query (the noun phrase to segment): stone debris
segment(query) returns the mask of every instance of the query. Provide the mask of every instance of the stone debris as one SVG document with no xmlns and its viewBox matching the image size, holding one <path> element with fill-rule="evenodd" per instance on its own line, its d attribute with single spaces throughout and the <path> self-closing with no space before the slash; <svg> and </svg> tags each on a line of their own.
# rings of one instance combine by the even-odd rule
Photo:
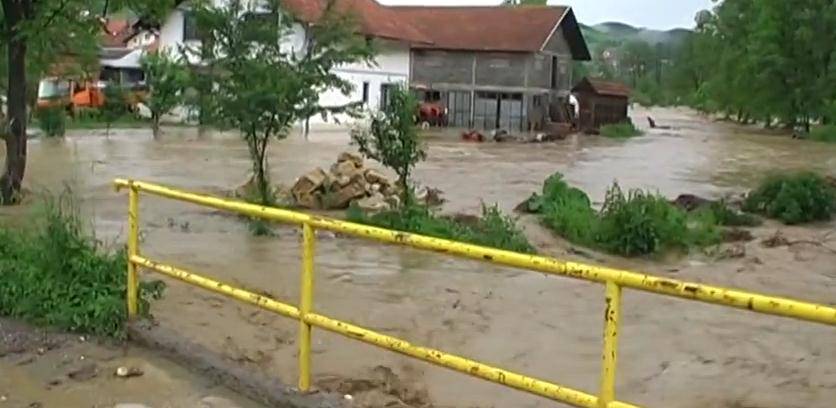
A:
<svg viewBox="0 0 836 408">
<path fill-rule="evenodd" d="M 122 378 L 128 378 L 141 376 L 145 373 L 141 369 L 134 367 L 129 367 L 121 366 L 116 369 L 115 376 Z"/>
<path fill-rule="evenodd" d="M 395 182 L 380 171 L 366 167 L 363 159 L 360 155 L 350 152 L 343 152 L 327 172 L 321 168 L 317 168 L 301 176 L 291 188 L 291 194 L 297 206 L 304 208 L 318 210 L 336 210 L 348 208 L 352 203 L 367 212 L 378 212 L 393 209 L 400 205 L 400 191 Z M 416 193 L 418 201 L 434 206 L 443 203 L 442 192 L 436 189 L 426 188 Z"/>
</svg>

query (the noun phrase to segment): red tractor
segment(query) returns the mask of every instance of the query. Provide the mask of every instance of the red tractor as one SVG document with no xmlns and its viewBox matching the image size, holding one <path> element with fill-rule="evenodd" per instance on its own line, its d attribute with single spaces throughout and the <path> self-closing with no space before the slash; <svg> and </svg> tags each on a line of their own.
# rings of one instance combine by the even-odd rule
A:
<svg viewBox="0 0 836 408">
<path fill-rule="evenodd" d="M 414 88 L 419 103 L 418 122 L 423 128 L 436 127 L 442 127 L 447 126 L 448 109 L 442 100 L 440 92 L 424 88 Z"/>
</svg>

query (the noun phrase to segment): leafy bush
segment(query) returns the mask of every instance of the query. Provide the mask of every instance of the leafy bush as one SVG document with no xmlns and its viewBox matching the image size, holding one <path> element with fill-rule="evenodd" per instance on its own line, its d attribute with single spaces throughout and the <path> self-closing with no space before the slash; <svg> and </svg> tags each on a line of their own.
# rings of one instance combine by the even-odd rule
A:
<svg viewBox="0 0 836 408">
<path fill-rule="evenodd" d="M 625 123 L 605 125 L 600 128 L 600 134 L 605 137 L 619 139 L 624 139 L 643 135 L 643 132 L 636 128 L 632 122 L 625 122 Z"/>
<path fill-rule="evenodd" d="M 836 209 L 836 192 L 823 176 L 808 172 L 793 173 L 773 175 L 764 180 L 758 188 L 749 194 L 744 204 L 744 211 L 762 214 L 766 216 L 780 220 L 789 225 L 824 220 L 829 220 Z"/>
<path fill-rule="evenodd" d="M 752 227 L 761 225 L 762 223 L 761 219 L 751 214 L 739 212 L 729 208 L 728 204 L 723 201 L 717 201 L 710 204 L 705 211 L 709 212 L 711 217 L 713 217 L 717 224 L 723 226 L 739 226 Z"/>
<path fill-rule="evenodd" d="M 0 315 L 23 319 L 34 323 L 71 331 L 120 338 L 124 338 L 127 313 L 125 300 L 126 286 L 126 254 L 124 250 L 110 251 L 103 248 L 100 243 L 84 231 L 82 220 L 70 197 L 65 194 L 57 198 L 46 200 L 42 210 L 31 217 L 24 228 L 0 228 Z M 164 286 L 158 281 L 140 283 L 139 315 L 149 315 L 149 300 L 160 297 Z"/>
<path fill-rule="evenodd" d="M 347 212 L 347 217 L 350 221 L 384 228 L 453 240 L 484 246 L 526 253 L 534 253 L 535 250 L 513 218 L 503 214 L 496 206 L 482 206 L 482 216 L 466 220 L 440 216 L 425 206 L 412 203 L 395 210 L 386 211 L 371 215 L 365 213 L 356 206 L 351 206 Z"/>
<path fill-rule="evenodd" d="M 39 126 L 46 137 L 60 137 L 64 136 L 66 129 L 66 113 L 63 107 L 58 106 L 56 107 L 41 108 L 36 111 Z"/>
<path fill-rule="evenodd" d="M 541 195 L 535 195 L 529 202 L 529 209 L 540 214 L 543 224 L 568 240 L 578 244 L 602 249 L 617 254 L 628 256 L 651 254 L 673 249 L 687 250 L 692 247 L 700 247 L 719 243 L 720 237 L 713 214 L 709 212 L 690 215 L 671 204 L 664 197 L 639 190 L 632 190 L 625 195 L 617 183 L 610 188 L 601 211 L 597 212 L 592 208 L 590 198 L 582 191 L 568 185 L 559 173 L 547 178 Z"/>
<path fill-rule="evenodd" d="M 694 246 L 700 247 L 718 243 L 720 239 L 712 218 L 703 216 L 689 218 L 688 214 L 671 204 L 662 196 L 638 190 L 630 190 L 626 196 L 616 183 L 608 191 L 604 205 L 600 213 L 600 220 L 596 237 L 600 246 L 614 253 L 629 256 L 651 254 L 673 249 L 685 250 Z"/>
<path fill-rule="evenodd" d="M 814 128 L 810 130 L 809 139 L 811 140 L 834 143 L 836 143 L 836 125 L 823 125 Z"/>
<path fill-rule="evenodd" d="M 549 177 L 544 184 L 542 195 L 536 195 L 529 202 L 529 210 L 542 214 L 542 220 L 545 225 L 571 241 L 591 246 L 595 240 L 594 236 L 597 224 L 597 216 L 586 193 L 576 188 L 570 186 L 563 180 L 563 176 L 558 173 Z"/>
</svg>

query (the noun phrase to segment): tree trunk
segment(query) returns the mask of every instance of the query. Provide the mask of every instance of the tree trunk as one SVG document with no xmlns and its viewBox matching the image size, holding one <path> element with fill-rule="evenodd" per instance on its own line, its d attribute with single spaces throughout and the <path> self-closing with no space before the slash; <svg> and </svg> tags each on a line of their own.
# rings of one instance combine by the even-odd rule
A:
<svg viewBox="0 0 836 408">
<path fill-rule="evenodd" d="M 152 131 L 154 140 L 159 140 L 160 136 L 161 136 L 160 121 L 160 115 L 156 114 L 152 114 Z"/>
<path fill-rule="evenodd" d="M 19 202 L 22 181 L 25 175 L 27 148 L 26 55 L 27 50 L 25 41 L 14 28 L 18 26 L 23 18 L 23 14 L 20 5 L 8 7 L 8 3 L 4 2 L 6 25 L 12 29 L 8 36 L 8 86 L 7 95 L 8 117 L 8 128 L 5 135 L 6 157 L 4 173 L 0 179 L 0 199 L 5 206 Z"/>
</svg>

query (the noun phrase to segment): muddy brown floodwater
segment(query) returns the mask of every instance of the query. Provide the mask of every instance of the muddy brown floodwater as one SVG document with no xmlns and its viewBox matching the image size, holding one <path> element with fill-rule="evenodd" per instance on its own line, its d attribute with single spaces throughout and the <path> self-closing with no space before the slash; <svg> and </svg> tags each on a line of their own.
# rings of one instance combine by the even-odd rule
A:
<svg viewBox="0 0 836 408">
<path fill-rule="evenodd" d="M 405 339 L 593 393 L 598 389 L 602 337 L 603 287 L 592 284 L 323 234 L 317 242 L 315 310 Z M 659 124 L 673 126 L 672 130 L 649 130 L 645 137 L 624 141 L 582 136 L 551 144 L 469 144 L 439 137 L 429 143 L 429 160 L 417 166 L 416 180 L 445 191 L 449 212 L 477 212 L 482 200 L 509 210 L 539 187 L 545 177 L 559 170 L 598 200 L 615 179 L 625 187 L 653 188 L 670 197 L 684 192 L 713 197 L 750 188 L 769 171 L 780 169 L 812 169 L 836 176 L 836 145 L 797 141 L 752 129 L 714 122 L 685 110 L 657 109 L 650 112 Z M 836 328 L 626 291 L 621 335 L 618 386 L 619 399 L 651 407 L 831 407 L 836 397 Z M 110 182 L 115 177 L 130 177 L 208 193 L 222 193 L 241 183 L 248 168 L 247 151 L 237 138 L 221 135 L 198 137 L 193 130 L 174 129 L 161 141 L 153 142 L 148 131 L 117 132 L 108 139 L 95 134 L 74 134 L 61 141 L 32 141 L 28 177 L 31 189 L 54 189 L 69 181 L 85 202 L 100 237 L 124 243 L 127 197 L 113 192 Z M 769 223 L 752 231 L 758 239 L 745 245 L 743 258 L 724 260 L 702 254 L 668 261 L 625 260 L 593 253 L 582 256 L 525 218 L 528 233 L 544 254 L 832 304 L 836 301 L 836 232 L 836 222 L 794 229 Z M 298 298 L 300 245 L 297 229 L 283 227 L 275 238 L 252 238 L 240 220 L 181 203 L 146 197 L 141 200 L 142 253 L 295 303 Z M 353 393 L 365 406 L 508 407 L 547 407 L 555 404 L 318 331 L 314 331 L 314 378 L 319 387 Z M 153 311 L 159 322 L 255 370 L 269 371 L 292 385 L 296 382 L 296 323 L 174 282 Z M 286 183 L 315 166 L 328 166 L 347 146 L 346 133 L 320 131 L 307 142 L 297 136 L 273 145 L 270 157 L 274 180 Z M 820 242 L 768 248 L 759 242 L 780 229 L 790 240 Z M 639 126 L 646 125 L 647 110 L 632 112 Z M 386 382 L 360 381 L 378 376 L 390 377 Z"/>
</svg>

